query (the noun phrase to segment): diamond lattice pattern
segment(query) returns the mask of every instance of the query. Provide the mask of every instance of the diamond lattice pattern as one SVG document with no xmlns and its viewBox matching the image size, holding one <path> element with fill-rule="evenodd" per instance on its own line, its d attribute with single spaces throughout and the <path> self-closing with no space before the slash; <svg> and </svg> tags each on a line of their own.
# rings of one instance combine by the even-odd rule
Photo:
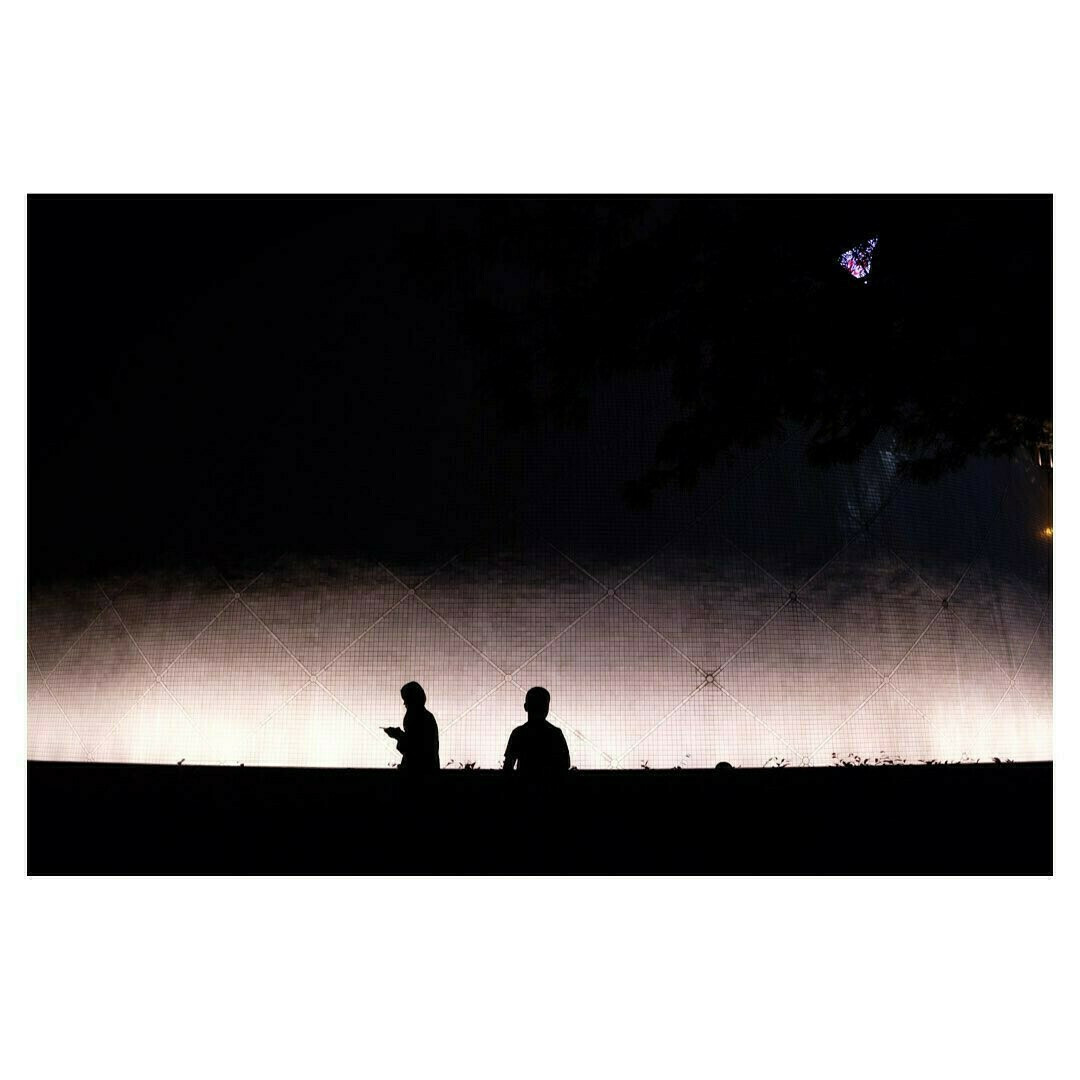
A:
<svg viewBox="0 0 1080 1080">
<path fill-rule="evenodd" d="M 439 723 L 443 764 L 497 767 L 529 686 L 546 685 L 578 768 L 828 765 L 844 760 L 1045 759 L 1052 755 L 1052 619 L 1046 473 L 1027 460 L 973 462 L 930 487 L 904 482 L 887 444 L 875 445 L 859 464 L 822 472 L 806 465 L 802 439 L 795 437 L 719 470 L 685 500 L 672 494 L 645 526 L 609 497 L 545 503 L 512 541 L 482 538 L 449 556 L 441 544 L 408 560 L 282 556 L 263 565 L 144 570 L 122 579 L 53 582 L 30 590 L 27 663 L 28 755 L 31 759 L 254 764 L 321 767 L 386 767 L 397 757 L 380 727 L 401 722 L 400 685 L 419 680 Z"/>
</svg>

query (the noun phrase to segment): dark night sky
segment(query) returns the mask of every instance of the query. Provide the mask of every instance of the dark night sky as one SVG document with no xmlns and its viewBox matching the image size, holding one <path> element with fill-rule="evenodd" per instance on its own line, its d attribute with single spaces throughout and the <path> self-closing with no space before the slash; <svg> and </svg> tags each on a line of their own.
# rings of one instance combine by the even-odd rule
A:
<svg viewBox="0 0 1080 1080">
<path fill-rule="evenodd" d="M 516 424 L 549 389 L 573 417 L 611 369 L 677 356 L 692 334 L 728 343 L 726 378 L 766 418 L 774 405 L 739 382 L 789 348 L 812 369 L 821 341 L 845 358 L 833 379 L 851 385 L 879 365 L 872 392 L 893 377 L 875 338 L 879 323 L 904 339 L 916 381 L 954 372 L 957 394 L 1011 394 L 1023 410 L 1050 412 L 1050 200 L 754 200 L 741 202 L 448 200 L 31 199 L 29 217 L 29 546 L 31 577 L 132 562 L 286 548 L 320 550 L 424 546 L 426 532 L 452 533 L 459 523 L 513 519 L 515 449 L 536 432 Z M 866 294 L 834 265 L 840 251 L 874 233 L 883 237 Z M 806 344 L 801 323 L 785 324 L 790 295 L 821 297 L 823 337 Z M 646 357 L 632 356 L 638 342 L 667 322 L 679 327 Z M 829 304 L 868 304 L 876 305 L 852 331 Z M 757 341 L 769 346 L 747 363 Z M 697 258 L 704 276 L 686 272 Z"/>
<path fill-rule="evenodd" d="M 356 506 L 385 502 L 404 474 L 414 486 L 436 472 L 440 455 L 457 452 L 448 442 L 447 413 L 456 410 L 448 395 L 462 389 L 455 350 L 460 348 L 453 301 L 437 305 L 418 297 L 400 243 L 424 212 L 417 203 L 178 201 L 35 203 L 31 287 L 30 524 L 34 559 L 62 558 L 75 542 L 92 561 L 170 551 L 179 554 L 288 542 L 321 546 L 346 537 Z"/>
</svg>

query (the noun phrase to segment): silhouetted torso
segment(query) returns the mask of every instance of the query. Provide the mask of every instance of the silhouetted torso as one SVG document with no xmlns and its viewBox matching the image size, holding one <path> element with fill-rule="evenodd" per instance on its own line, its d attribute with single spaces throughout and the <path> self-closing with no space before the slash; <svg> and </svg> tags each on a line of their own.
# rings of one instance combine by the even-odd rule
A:
<svg viewBox="0 0 1080 1080">
<path fill-rule="evenodd" d="M 398 747 L 403 756 L 399 767 L 413 771 L 431 771 L 440 769 L 438 726 L 434 717 L 425 707 L 408 708 L 402 724 L 404 739 L 398 739 Z"/>
<path fill-rule="evenodd" d="M 516 766 L 520 772 L 536 774 L 560 772 L 570 769 L 570 761 L 568 747 L 562 731 L 547 720 L 533 717 L 513 730 L 507 746 L 504 767 L 511 770 Z"/>
</svg>

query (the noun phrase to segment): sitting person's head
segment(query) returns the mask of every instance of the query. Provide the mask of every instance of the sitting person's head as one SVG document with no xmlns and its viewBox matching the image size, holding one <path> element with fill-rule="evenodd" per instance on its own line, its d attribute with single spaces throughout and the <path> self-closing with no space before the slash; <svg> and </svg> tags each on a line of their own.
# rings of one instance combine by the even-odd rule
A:
<svg viewBox="0 0 1080 1080">
<path fill-rule="evenodd" d="M 530 719 L 543 719 L 547 717 L 550 704 L 550 694 L 544 687 L 532 687 L 526 694 L 524 708 Z"/>
<path fill-rule="evenodd" d="M 426 694 L 421 685 L 414 680 L 405 684 L 401 689 L 400 693 L 403 701 L 407 709 L 422 708 L 426 702 Z"/>
</svg>

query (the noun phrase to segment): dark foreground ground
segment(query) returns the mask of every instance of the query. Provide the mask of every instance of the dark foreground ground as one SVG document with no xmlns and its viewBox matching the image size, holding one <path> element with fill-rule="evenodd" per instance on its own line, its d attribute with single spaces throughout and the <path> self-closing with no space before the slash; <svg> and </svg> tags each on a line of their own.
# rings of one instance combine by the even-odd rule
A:
<svg viewBox="0 0 1080 1080">
<path fill-rule="evenodd" d="M 460 873 L 684 873 L 688 874 L 987 873 L 1051 874 L 1052 870 L 1052 764 L 1028 764 L 787 769 L 572 772 L 551 788 L 522 783 L 520 776 L 470 770 L 446 771 L 424 780 L 395 770 L 324 770 L 32 763 L 28 764 L 28 873 L 33 874 Z"/>
</svg>

